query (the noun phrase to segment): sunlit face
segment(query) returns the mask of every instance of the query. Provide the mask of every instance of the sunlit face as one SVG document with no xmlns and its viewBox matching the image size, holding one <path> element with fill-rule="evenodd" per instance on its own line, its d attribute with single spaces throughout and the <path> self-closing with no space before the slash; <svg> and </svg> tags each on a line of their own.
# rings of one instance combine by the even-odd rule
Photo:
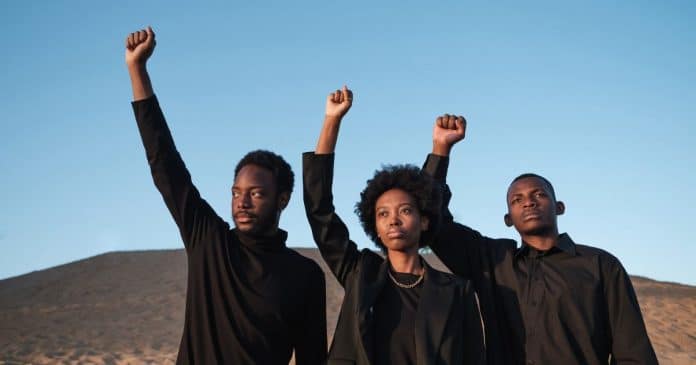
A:
<svg viewBox="0 0 696 365">
<path fill-rule="evenodd" d="M 235 225 L 239 231 L 254 235 L 264 235 L 272 233 L 278 228 L 278 221 L 280 213 L 287 203 L 287 194 L 278 194 L 273 174 L 270 170 L 253 164 L 248 164 L 239 170 L 232 188 L 232 200 L 231 204 L 233 218 Z"/>
<path fill-rule="evenodd" d="M 557 216 L 563 213 L 563 202 L 557 202 L 553 196 L 549 186 L 542 180 L 536 177 L 526 177 L 514 182 L 509 188 L 507 195 L 508 212 L 505 216 L 505 221 L 508 226 L 514 226 L 521 235 L 542 235 L 546 233 L 557 231 Z"/>
<path fill-rule="evenodd" d="M 411 195 L 400 189 L 390 189 L 383 193 L 377 200 L 375 206 L 375 223 L 377 234 L 381 241 L 388 250 L 403 251 L 418 251 L 421 233 L 428 228 L 428 218 L 421 215 L 414 199 Z"/>
</svg>

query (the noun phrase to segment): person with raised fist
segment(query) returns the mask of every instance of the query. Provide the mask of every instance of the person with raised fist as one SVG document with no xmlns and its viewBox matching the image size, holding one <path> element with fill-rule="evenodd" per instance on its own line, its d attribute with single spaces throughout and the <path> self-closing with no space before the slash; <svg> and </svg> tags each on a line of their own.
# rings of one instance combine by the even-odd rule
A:
<svg viewBox="0 0 696 365">
<path fill-rule="evenodd" d="M 413 165 L 393 165 L 376 171 L 361 194 L 355 209 L 365 231 L 385 256 L 380 255 L 369 249 L 359 250 L 349 236 L 347 228 L 334 210 L 332 188 L 334 164 L 334 153 L 341 121 L 352 105 L 353 93 L 345 86 L 327 96 L 325 117 L 315 151 L 303 154 L 303 176 L 305 209 L 315 240 L 323 258 L 346 292 L 329 354 L 329 364 L 401 364 L 480 364 L 485 363 L 481 322 L 471 282 L 453 275 L 435 270 L 419 255 L 419 249 L 425 245 L 437 229 L 440 211 L 440 193 L 429 176 Z"/>
<path fill-rule="evenodd" d="M 433 148 L 424 165 L 424 171 L 439 182 L 444 194 L 442 227 L 431 244 L 432 249 L 453 273 L 473 282 L 478 295 L 485 328 L 488 360 L 493 364 L 579 364 L 657 364 L 656 356 L 647 334 L 637 299 L 630 278 L 617 258 L 601 249 L 575 243 L 567 233 L 559 233 L 557 217 L 565 212 L 565 204 L 557 199 L 553 186 L 545 177 L 531 173 L 522 174 L 513 179 L 507 190 L 507 212 L 504 216 L 505 225 L 516 228 L 522 242 L 519 248 L 515 240 L 489 238 L 472 229 L 454 221 L 448 207 L 451 197 L 446 178 L 451 148 L 465 137 L 466 121 L 462 116 L 444 115 L 436 119 L 433 134 Z"/>
<path fill-rule="evenodd" d="M 288 163 L 281 157 L 271 152 L 262 150 L 252 151 L 242 158 L 236 166 L 232 188 L 231 210 L 235 228 L 231 228 L 199 194 L 184 163 L 175 147 L 173 139 L 153 90 L 146 66 L 156 46 L 154 33 L 150 27 L 130 34 L 126 39 L 126 62 L 131 80 L 134 100 L 132 105 L 153 179 L 179 229 L 188 259 L 188 275 L 184 327 L 176 364 L 289 364 L 294 349 L 296 364 L 323 364 L 326 357 L 326 337 L 325 284 L 323 272 L 315 262 L 286 247 L 287 232 L 279 228 L 279 216 L 288 203 L 293 189 L 294 175 Z"/>
</svg>

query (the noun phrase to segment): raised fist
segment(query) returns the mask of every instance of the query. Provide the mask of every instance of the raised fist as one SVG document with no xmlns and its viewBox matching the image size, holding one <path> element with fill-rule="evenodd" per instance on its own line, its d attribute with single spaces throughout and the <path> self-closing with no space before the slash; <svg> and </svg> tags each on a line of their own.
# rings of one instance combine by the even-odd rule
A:
<svg viewBox="0 0 696 365">
<path fill-rule="evenodd" d="M 352 105 L 353 95 L 352 91 L 344 85 L 342 89 L 331 93 L 327 96 L 326 109 L 325 113 L 327 117 L 333 117 L 342 118 L 348 111 Z"/>
<path fill-rule="evenodd" d="M 148 28 L 135 32 L 129 34 L 126 39 L 126 51 L 125 56 L 127 66 L 143 66 L 152 54 L 156 44 L 154 31 L 149 26 Z"/>
<path fill-rule="evenodd" d="M 437 147 L 438 145 L 449 149 L 455 144 L 465 138 L 466 122 L 465 117 L 446 114 L 437 118 L 435 124 L 433 131 L 433 142 Z"/>
</svg>

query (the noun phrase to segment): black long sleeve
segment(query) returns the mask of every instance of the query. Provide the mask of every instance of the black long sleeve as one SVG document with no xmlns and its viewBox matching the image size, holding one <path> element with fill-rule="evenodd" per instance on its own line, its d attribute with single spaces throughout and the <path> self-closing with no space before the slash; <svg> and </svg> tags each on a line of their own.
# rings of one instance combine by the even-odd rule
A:
<svg viewBox="0 0 696 365">
<path fill-rule="evenodd" d="M 155 185 L 160 192 L 168 208 L 178 227 L 185 246 L 188 250 L 198 243 L 207 239 L 209 234 L 221 229 L 228 229 L 227 225 L 201 197 L 193 183 L 190 175 L 181 157 L 176 149 L 174 142 L 156 97 L 152 97 L 132 103 L 137 123 Z"/>
<path fill-rule="evenodd" d="M 303 154 L 303 166 L 319 166 L 323 168 L 303 168 L 304 201 L 306 214 L 313 234 L 314 240 L 318 247 L 322 256 L 340 284 L 344 287 L 352 274 L 354 273 L 360 259 L 360 252 L 354 242 L 350 240 L 347 227 L 336 213 L 333 203 L 333 195 L 332 191 L 333 181 L 334 154 L 316 154 L 307 152 Z"/>
</svg>

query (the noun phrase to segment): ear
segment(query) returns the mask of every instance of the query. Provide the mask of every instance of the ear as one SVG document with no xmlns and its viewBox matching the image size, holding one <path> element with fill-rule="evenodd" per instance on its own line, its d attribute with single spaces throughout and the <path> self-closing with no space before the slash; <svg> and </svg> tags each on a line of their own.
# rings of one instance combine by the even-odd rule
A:
<svg viewBox="0 0 696 365">
<path fill-rule="evenodd" d="M 429 226 L 429 218 L 426 216 L 421 216 L 421 222 L 420 220 L 421 227 L 421 231 L 425 231 L 428 230 Z"/>
<path fill-rule="evenodd" d="M 290 194 L 287 192 L 283 192 L 279 194 L 278 199 L 278 204 L 279 208 L 281 211 L 284 210 L 287 206 L 289 202 Z"/>
<path fill-rule="evenodd" d="M 511 219 L 510 215 L 506 213 L 504 216 L 504 221 L 506 226 L 508 227 L 512 227 L 513 225 L 512 219 Z"/>
<path fill-rule="evenodd" d="M 565 211 L 565 205 L 562 201 L 558 201 L 557 203 L 556 201 L 556 215 L 563 215 Z"/>
</svg>

